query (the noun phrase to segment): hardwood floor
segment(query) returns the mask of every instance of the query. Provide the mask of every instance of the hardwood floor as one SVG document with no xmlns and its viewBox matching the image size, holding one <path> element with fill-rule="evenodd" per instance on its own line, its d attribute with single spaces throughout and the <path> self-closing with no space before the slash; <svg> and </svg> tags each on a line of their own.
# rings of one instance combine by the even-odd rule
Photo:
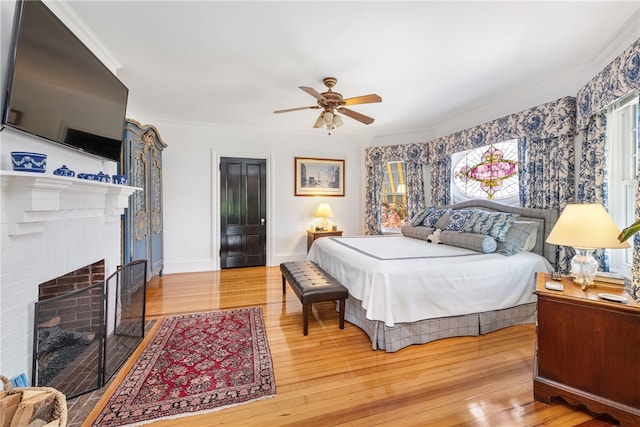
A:
<svg viewBox="0 0 640 427">
<path fill-rule="evenodd" d="M 276 376 L 277 396 L 208 414 L 154 423 L 153 426 L 256 426 L 294 425 L 315 426 L 343 425 L 374 426 L 570 426 L 580 425 L 593 427 L 616 425 L 606 419 L 596 419 L 584 410 L 576 409 L 561 401 L 548 405 L 533 400 L 532 379 L 535 338 L 534 325 L 521 325 L 477 337 L 452 338 L 403 349 L 395 353 L 371 350 L 371 343 L 363 331 L 349 323 L 340 331 L 334 303 L 315 303 L 310 318 L 308 336 L 303 336 L 301 304 L 289 287 L 283 299 L 279 267 L 260 267 L 200 273 L 166 275 L 149 281 L 147 293 L 147 318 L 250 306 L 262 306 Z M 83 425 L 91 426 L 91 415 Z"/>
</svg>

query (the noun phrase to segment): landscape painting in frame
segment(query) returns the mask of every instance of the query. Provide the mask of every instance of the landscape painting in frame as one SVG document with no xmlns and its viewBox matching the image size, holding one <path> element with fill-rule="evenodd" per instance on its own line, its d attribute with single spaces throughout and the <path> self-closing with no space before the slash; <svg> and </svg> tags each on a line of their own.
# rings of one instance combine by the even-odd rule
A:
<svg viewBox="0 0 640 427">
<path fill-rule="evenodd" d="M 295 157 L 295 196 L 344 196 L 344 160 L 332 159 L 310 158 Z"/>
</svg>

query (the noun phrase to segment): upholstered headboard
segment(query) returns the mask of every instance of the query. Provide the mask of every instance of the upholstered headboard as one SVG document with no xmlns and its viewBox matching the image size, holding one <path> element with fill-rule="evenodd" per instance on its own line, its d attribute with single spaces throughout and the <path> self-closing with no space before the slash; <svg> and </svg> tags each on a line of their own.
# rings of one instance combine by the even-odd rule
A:
<svg viewBox="0 0 640 427">
<path fill-rule="evenodd" d="M 538 223 L 536 244 L 532 251 L 545 257 L 551 264 L 555 266 L 557 262 L 556 257 L 556 245 L 549 244 L 545 241 L 551 231 L 557 220 L 559 215 L 557 210 L 553 209 L 545 209 L 525 208 L 510 206 L 489 200 L 477 199 L 458 203 L 446 206 L 446 208 L 457 209 L 479 209 L 487 211 L 502 212 L 518 214 L 517 221 L 529 221 Z"/>
</svg>

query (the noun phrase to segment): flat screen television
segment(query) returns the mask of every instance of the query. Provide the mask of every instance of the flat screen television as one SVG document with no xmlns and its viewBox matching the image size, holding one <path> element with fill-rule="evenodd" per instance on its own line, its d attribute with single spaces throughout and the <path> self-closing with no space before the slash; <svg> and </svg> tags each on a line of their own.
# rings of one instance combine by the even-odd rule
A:
<svg viewBox="0 0 640 427">
<path fill-rule="evenodd" d="M 14 31 L 8 66 L 7 79 L 4 95 L 2 124 L 109 160 L 120 161 L 123 132 L 128 94 L 128 89 L 41 1 L 21 0 L 16 3 Z"/>
</svg>

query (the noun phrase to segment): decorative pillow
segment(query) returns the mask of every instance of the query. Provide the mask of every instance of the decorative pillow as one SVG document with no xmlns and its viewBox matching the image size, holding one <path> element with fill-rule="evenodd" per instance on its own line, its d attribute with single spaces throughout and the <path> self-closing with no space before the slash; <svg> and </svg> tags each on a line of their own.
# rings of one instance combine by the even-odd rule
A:
<svg viewBox="0 0 640 427">
<path fill-rule="evenodd" d="M 404 236 L 418 239 L 427 240 L 428 236 L 432 234 L 435 229 L 427 227 L 419 226 L 412 226 L 409 224 L 404 224 L 401 228 L 401 232 Z"/>
<path fill-rule="evenodd" d="M 537 234 L 537 223 L 533 222 L 515 221 L 511 226 L 507 232 L 505 241 L 498 242 L 496 252 L 508 256 L 514 255 L 527 247 L 526 244 L 531 235 L 533 235 L 533 245 L 530 250 L 535 246 L 535 237 Z"/>
<path fill-rule="evenodd" d="M 450 218 L 453 211 L 449 208 L 438 220 L 435 224 L 434 227 L 441 230 L 445 229 L 448 223 Z"/>
<path fill-rule="evenodd" d="M 433 228 L 437 228 L 435 226 L 438 221 L 446 214 L 450 213 L 450 209 L 435 209 L 429 214 L 427 216 L 424 220 L 422 224 L 422 226 Z"/>
<path fill-rule="evenodd" d="M 491 253 L 496 251 L 497 243 L 495 239 L 490 236 L 472 233 L 460 232 L 449 230 L 445 230 L 440 235 L 440 241 L 448 245 L 460 247 L 484 253 Z"/>
<path fill-rule="evenodd" d="M 465 225 L 468 220 L 472 215 L 474 211 L 472 210 L 456 210 L 452 211 L 447 223 L 442 228 L 438 226 L 442 225 L 440 221 L 436 224 L 436 228 L 440 228 L 443 230 L 462 231 Z"/>
<path fill-rule="evenodd" d="M 421 225 L 425 218 L 432 212 L 437 208 L 435 206 L 431 206 L 421 211 L 412 218 L 409 222 L 411 226 L 417 226 Z"/>
<path fill-rule="evenodd" d="M 467 232 L 488 235 L 499 241 L 504 241 L 506 238 L 506 234 L 518 215 L 509 213 L 489 212 L 478 210 L 473 210 L 473 214 L 466 223 L 462 231 Z"/>
</svg>

